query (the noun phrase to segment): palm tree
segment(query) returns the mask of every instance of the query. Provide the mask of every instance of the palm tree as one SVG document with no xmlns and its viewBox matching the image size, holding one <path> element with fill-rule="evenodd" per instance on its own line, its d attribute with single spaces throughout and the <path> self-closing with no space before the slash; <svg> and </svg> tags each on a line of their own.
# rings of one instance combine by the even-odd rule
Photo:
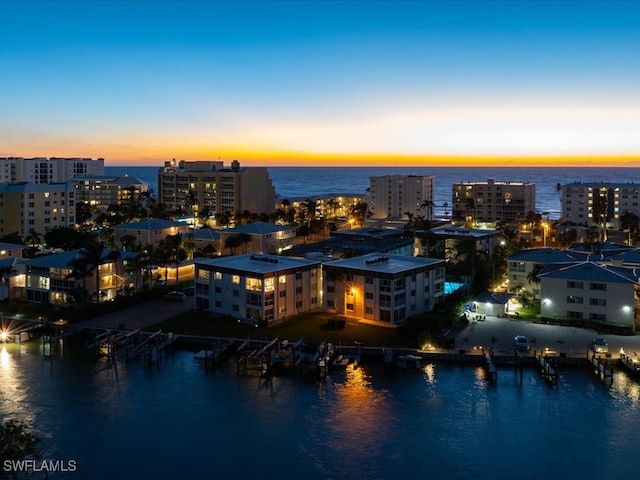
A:
<svg viewBox="0 0 640 480">
<path fill-rule="evenodd" d="M 608 211 L 607 190 L 605 186 L 601 189 L 594 190 L 591 210 L 594 223 L 598 226 L 598 240 L 607 241 L 607 231 L 606 226 L 608 219 Z"/>
<path fill-rule="evenodd" d="M 181 242 L 181 247 L 184 251 L 188 260 L 191 260 L 193 258 L 193 254 L 196 250 L 196 246 L 195 241 L 192 234 L 183 236 Z"/>
<path fill-rule="evenodd" d="M 141 288 L 142 284 L 142 270 L 146 267 L 147 263 L 145 256 L 143 254 L 139 254 L 134 257 L 128 258 L 125 262 L 125 271 L 128 273 L 133 274 L 134 280 L 135 289 Z"/>
<path fill-rule="evenodd" d="M 420 206 L 420 209 L 425 210 L 425 216 L 427 220 L 432 220 L 433 216 L 434 202 L 430 200 L 424 200 Z"/>
<path fill-rule="evenodd" d="M 527 280 L 529 284 L 533 284 L 538 285 L 542 282 L 541 281 L 538 275 L 542 270 L 544 268 L 544 264 L 535 264 L 532 269 L 527 275 Z"/>
<path fill-rule="evenodd" d="M 95 273 L 96 287 L 96 303 L 99 303 L 101 297 L 100 292 L 100 265 L 114 261 L 120 258 L 120 252 L 115 250 L 107 251 L 103 248 L 102 244 L 94 240 L 86 244 L 83 248 L 79 250 L 76 258 L 69 263 L 73 270 L 71 274 L 73 278 L 84 280 Z"/>
<path fill-rule="evenodd" d="M 237 235 L 233 235 L 226 238 L 224 244 L 224 248 L 229 250 L 231 251 L 231 255 L 235 255 L 235 250 L 240 244 L 239 240 Z"/>
<path fill-rule="evenodd" d="M 447 220 L 449 215 L 449 213 L 448 209 L 449 205 L 448 202 L 444 202 L 442 206 L 444 209 L 445 220 Z"/>
</svg>

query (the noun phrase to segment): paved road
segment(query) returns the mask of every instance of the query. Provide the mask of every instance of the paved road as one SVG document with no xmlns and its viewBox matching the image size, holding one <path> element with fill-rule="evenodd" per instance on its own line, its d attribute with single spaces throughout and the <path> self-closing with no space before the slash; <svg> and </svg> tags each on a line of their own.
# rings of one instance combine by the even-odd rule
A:
<svg viewBox="0 0 640 480">
<path fill-rule="evenodd" d="M 184 302 L 169 301 L 164 299 L 158 299 L 150 300 L 122 310 L 86 320 L 80 323 L 87 326 L 113 329 L 118 329 L 122 324 L 126 330 L 141 330 L 152 325 L 186 311 L 194 306 L 194 297 L 188 297 Z"/>
<path fill-rule="evenodd" d="M 471 348 L 479 345 L 487 348 L 493 346 L 497 353 L 513 353 L 514 337 L 518 335 L 526 335 L 530 341 L 532 350 L 542 350 L 546 348 L 569 355 L 586 355 L 591 340 L 596 337 L 605 338 L 614 357 L 618 355 L 622 346 L 626 354 L 633 355 L 640 355 L 640 336 L 623 336 L 598 334 L 595 330 L 553 325 L 532 323 L 509 318 L 500 318 L 487 316 L 485 321 L 473 321 L 462 331 L 456 337 L 456 348 Z M 492 344 L 492 337 L 497 340 Z"/>
</svg>

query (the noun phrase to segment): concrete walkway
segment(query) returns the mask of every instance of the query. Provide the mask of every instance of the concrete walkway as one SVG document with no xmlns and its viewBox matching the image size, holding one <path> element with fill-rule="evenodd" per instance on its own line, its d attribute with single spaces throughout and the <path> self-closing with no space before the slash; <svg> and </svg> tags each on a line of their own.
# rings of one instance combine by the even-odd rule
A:
<svg viewBox="0 0 640 480">
<path fill-rule="evenodd" d="M 486 348 L 493 346 L 496 353 L 505 354 L 512 353 L 514 348 L 514 339 L 516 335 L 526 335 L 531 343 L 531 350 L 543 350 L 547 348 L 551 350 L 569 355 L 586 355 L 593 337 L 603 338 L 608 342 L 609 350 L 613 357 L 618 357 L 622 346 L 627 355 L 640 355 L 640 336 L 623 336 L 598 334 L 595 330 L 572 327 L 534 323 L 508 318 L 502 318 L 486 316 L 486 320 L 482 321 L 473 320 L 473 316 L 468 326 L 456 336 L 456 348 L 470 349 L 476 346 L 482 346 Z M 491 341 L 495 336 L 495 342 Z"/>
</svg>

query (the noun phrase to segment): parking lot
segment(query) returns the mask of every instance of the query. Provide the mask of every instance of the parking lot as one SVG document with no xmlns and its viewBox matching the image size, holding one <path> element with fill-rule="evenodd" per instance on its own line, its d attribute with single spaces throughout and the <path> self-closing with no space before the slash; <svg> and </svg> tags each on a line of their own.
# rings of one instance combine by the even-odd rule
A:
<svg viewBox="0 0 640 480">
<path fill-rule="evenodd" d="M 589 349 L 591 341 L 595 338 L 603 338 L 607 341 L 610 353 L 615 357 L 619 355 L 621 346 L 628 355 L 640 354 L 640 336 L 623 336 L 599 334 L 594 330 L 572 327 L 535 323 L 508 318 L 500 318 L 487 316 L 484 321 L 474 320 L 472 315 L 469 325 L 456 336 L 456 348 L 463 349 L 473 348 L 474 346 L 493 347 L 495 352 L 505 354 L 513 352 L 516 335 L 525 335 L 529 340 L 532 352 L 547 349 L 570 355 L 585 355 Z"/>
</svg>

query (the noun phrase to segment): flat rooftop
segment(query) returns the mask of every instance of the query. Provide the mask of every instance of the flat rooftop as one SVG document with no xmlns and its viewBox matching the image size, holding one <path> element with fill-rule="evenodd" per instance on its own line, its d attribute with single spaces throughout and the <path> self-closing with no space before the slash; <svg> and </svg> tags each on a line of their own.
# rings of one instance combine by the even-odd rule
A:
<svg viewBox="0 0 640 480">
<path fill-rule="evenodd" d="M 444 260 L 440 259 L 389 254 L 372 253 L 362 256 L 338 260 L 325 264 L 326 267 L 335 267 L 393 274 L 411 270 L 440 263 L 444 264 Z"/>
<path fill-rule="evenodd" d="M 286 257 L 276 255 L 256 254 L 244 254 L 217 258 L 213 259 L 196 259 L 196 266 L 200 265 L 232 271 L 255 273 L 261 273 L 261 274 L 316 265 L 320 266 L 320 262 L 298 258 Z"/>
</svg>

